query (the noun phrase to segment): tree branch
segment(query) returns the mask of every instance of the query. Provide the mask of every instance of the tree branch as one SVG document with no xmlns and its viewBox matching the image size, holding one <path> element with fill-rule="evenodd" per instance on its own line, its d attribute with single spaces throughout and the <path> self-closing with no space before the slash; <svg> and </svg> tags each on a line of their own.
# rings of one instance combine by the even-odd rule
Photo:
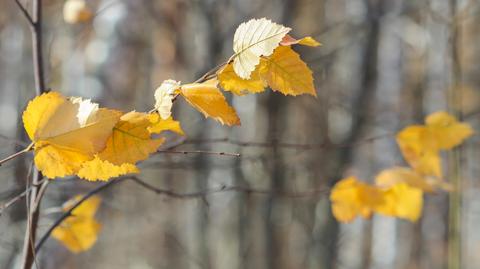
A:
<svg viewBox="0 0 480 269">
<path fill-rule="evenodd" d="M 32 18 L 28 11 L 25 8 L 20 2 L 19 0 L 14 0 L 17 5 L 19 9 L 22 13 L 29 23 L 30 28 L 35 26 L 35 23 Z"/>
</svg>

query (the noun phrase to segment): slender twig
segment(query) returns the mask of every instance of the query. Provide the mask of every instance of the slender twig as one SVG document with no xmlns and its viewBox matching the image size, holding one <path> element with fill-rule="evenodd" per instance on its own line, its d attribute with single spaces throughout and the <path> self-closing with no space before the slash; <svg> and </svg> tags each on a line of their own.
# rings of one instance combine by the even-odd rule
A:
<svg viewBox="0 0 480 269">
<path fill-rule="evenodd" d="M 28 11 L 26 9 L 23 5 L 24 4 L 21 4 L 19 0 L 14 0 L 17 5 L 19 9 L 27 20 L 28 21 L 30 26 L 33 27 L 34 27 L 35 23 L 32 18 Z"/>
<path fill-rule="evenodd" d="M 23 154 L 30 151 L 33 147 L 33 143 L 26 148 L 9 156 L 5 158 L 0 160 L 0 166 L 2 166 L 2 164 L 15 158 L 18 157 Z"/>
<path fill-rule="evenodd" d="M 229 63 L 229 61 L 227 61 L 220 64 L 208 71 L 202 76 L 193 83 L 201 83 L 206 81 L 216 76 L 216 72 L 221 69 L 221 68 Z"/>
<path fill-rule="evenodd" d="M 164 153 L 181 154 L 185 154 L 183 155 L 190 154 L 200 154 L 211 155 L 226 156 L 239 157 L 242 155 L 238 153 L 220 152 L 213 151 L 195 150 L 158 150 L 157 153 Z"/>
<path fill-rule="evenodd" d="M 79 200 L 75 203 L 56 220 L 52 224 L 40 239 L 35 247 L 35 251 L 38 252 L 50 236 L 54 229 L 60 225 L 66 218 L 70 217 L 75 209 L 92 196 L 99 193 L 116 184 L 126 180 L 129 180 L 148 190 L 160 195 L 165 195 L 173 198 L 182 199 L 188 199 L 203 198 L 208 195 L 225 192 L 241 192 L 249 194 L 269 194 L 274 193 L 281 196 L 292 198 L 303 198 L 323 194 L 329 194 L 329 188 L 315 189 L 302 192 L 288 192 L 280 190 L 266 190 L 256 189 L 240 186 L 222 186 L 218 188 L 186 193 L 180 193 L 170 190 L 158 188 L 146 182 L 139 178 L 129 176 L 131 177 L 119 177 L 101 185 L 87 193 Z"/>
<path fill-rule="evenodd" d="M 4 213 L 2 212 L 12 206 L 18 202 L 24 197 L 26 196 L 28 192 L 30 192 L 32 189 L 33 184 L 25 190 L 19 194 L 15 196 L 6 202 L 2 205 L 0 205 L 0 216 Z M 44 179 L 39 183 L 43 184 L 44 181 L 48 179 Z"/>
<path fill-rule="evenodd" d="M 54 222 L 40 239 L 35 247 L 35 251 L 38 252 L 42 246 L 49 237 L 53 230 L 63 222 L 67 218 L 72 215 L 73 210 L 79 206 L 85 201 L 94 195 L 114 185 L 123 181 L 128 178 L 122 177 L 115 179 L 111 180 L 97 187 L 89 192 L 85 195 L 79 200 L 75 203 Z"/>
</svg>

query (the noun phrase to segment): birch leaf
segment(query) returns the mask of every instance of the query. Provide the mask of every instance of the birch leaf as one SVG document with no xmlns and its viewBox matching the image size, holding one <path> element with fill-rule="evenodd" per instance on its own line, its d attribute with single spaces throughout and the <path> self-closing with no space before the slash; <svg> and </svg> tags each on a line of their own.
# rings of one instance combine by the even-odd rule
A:
<svg viewBox="0 0 480 269">
<path fill-rule="evenodd" d="M 160 145 L 164 142 L 165 138 L 160 138 L 156 139 L 152 138 L 148 129 L 151 125 L 150 116 L 149 114 L 132 111 L 122 116 L 119 122 L 115 126 L 111 135 L 107 141 L 106 148 L 97 155 L 101 160 L 105 160 L 116 165 L 121 165 L 125 163 L 135 164 L 136 162 L 147 159 L 149 155 L 157 150 Z"/>
<path fill-rule="evenodd" d="M 435 141 L 438 149 L 446 150 L 451 149 L 456 146 L 460 144 L 467 138 L 471 136 L 474 132 L 472 128 L 469 124 L 465 123 L 458 122 L 455 117 L 445 112 L 441 111 L 429 115 L 426 119 L 426 125 L 429 130 L 431 137 L 431 139 Z"/>
<path fill-rule="evenodd" d="M 164 120 L 159 115 L 155 113 L 156 114 L 151 114 L 149 120 L 150 118 L 151 125 L 147 128 L 150 133 L 153 134 L 158 134 L 164 131 L 171 131 L 183 136 L 185 134 L 183 130 L 179 121 L 175 121 L 170 117 Z"/>
<path fill-rule="evenodd" d="M 97 156 L 92 160 L 82 163 L 81 167 L 77 175 L 81 178 L 86 179 L 90 181 L 96 181 L 98 180 L 102 181 L 106 181 L 111 178 L 116 177 L 123 175 L 135 173 L 140 173 L 139 169 L 133 164 L 129 163 L 124 163 L 120 165 L 116 165 L 109 162 L 110 161 L 102 160 Z"/>
<path fill-rule="evenodd" d="M 233 48 L 235 53 L 233 63 L 233 68 L 239 77 L 246 80 L 250 79 L 251 73 L 259 63 L 261 56 L 267 56 L 271 55 L 282 39 L 291 29 L 272 22 L 267 19 L 264 18 L 260 19 L 253 19 L 247 22 L 242 23 L 236 30 L 234 35 Z"/>
<path fill-rule="evenodd" d="M 92 159 L 96 153 L 104 148 L 114 126 L 119 120 L 122 113 L 118 111 L 107 109 L 98 109 L 98 105 L 92 103 L 88 100 L 82 100 L 78 98 L 68 99 L 56 92 L 50 92 L 37 97 L 29 103 L 23 115 L 23 121 L 27 133 L 34 143 L 35 156 L 34 160 L 36 165 L 43 174 L 50 178 L 61 177 L 76 174 L 82 162 Z"/>
<path fill-rule="evenodd" d="M 272 56 L 264 59 L 267 71 L 265 75 L 264 74 L 265 79 L 272 90 L 279 91 L 286 95 L 291 95 L 308 94 L 316 96 L 316 92 L 314 86 L 312 72 L 304 62 L 300 59 L 299 55 L 288 46 L 281 46 L 276 49 Z"/>
<path fill-rule="evenodd" d="M 185 98 L 187 102 L 207 117 L 210 117 L 222 123 L 230 126 L 235 125 L 240 125 L 240 121 L 234 109 L 227 103 L 225 98 L 217 86 L 218 82 L 217 80 L 211 80 L 204 83 L 195 83 L 182 85 L 181 90 L 181 95 Z"/>
<path fill-rule="evenodd" d="M 264 71 L 265 68 L 261 64 L 257 66 L 255 70 L 251 74 L 250 79 L 244 79 L 238 76 L 235 72 L 232 64 L 228 64 L 218 73 L 218 79 L 222 88 L 233 93 L 237 95 L 243 95 L 246 93 L 257 93 L 265 91 L 266 84 L 262 78 L 261 75 Z"/>
<path fill-rule="evenodd" d="M 178 90 L 180 86 L 180 82 L 172 80 L 165 80 L 161 85 L 161 86 L 157 88 L 154 94 L 155 100 L 156 100 L 155 107 L 162 119 L 168 119 L 171 115 L 171 111 L 173 103 L 173 99 L 177 90 Z"/>
<path fill-rule="evenodd" d="M 72 211 L 72 215 L 68 217 L 58 226 L 52 231 L 52 237 L 59 241 L 73 253 L 78 253 L 89 249 L 96 243 L 101 226 L 102 225 L 93 218 L 100 204 L 101 200 L 98 196 L 92 196 Z M 66 203 L 72 205 L 82 197 L 78 196 Z M 67 207 L 62 210 L 68 211 L 70 207 Z"/>
</svg>

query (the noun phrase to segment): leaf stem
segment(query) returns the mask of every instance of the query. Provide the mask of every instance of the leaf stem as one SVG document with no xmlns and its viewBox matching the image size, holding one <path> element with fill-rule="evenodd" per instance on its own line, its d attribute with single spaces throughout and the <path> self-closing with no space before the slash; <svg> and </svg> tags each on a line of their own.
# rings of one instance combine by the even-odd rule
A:
<svg viewBox="0 0 480 269">
<path fill-rule="evenodd" d="M 0 165 L 1 167 L 4 163 L 13 159 L 20 156 L 21 155 L 32 150 L 34 143 L 31 143 L 29 146 L 24 149 L 9 156 L 5 158 L 0 160 Z"/>
</svg>

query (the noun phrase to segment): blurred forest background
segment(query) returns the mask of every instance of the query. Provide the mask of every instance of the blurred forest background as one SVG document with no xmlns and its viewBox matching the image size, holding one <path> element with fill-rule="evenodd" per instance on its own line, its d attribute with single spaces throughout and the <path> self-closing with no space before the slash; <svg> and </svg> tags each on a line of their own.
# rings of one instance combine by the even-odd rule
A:
<svg viewBox="0 0 480 269">
<path fill-rule="evenodd" d="M 445 192 L 426 196 L 423 216 L 417 224 L 380 216 L 341 225 L 332 218 L 328 193 L 313 190 L 326 190 L 345 175 L 353 175 L 370 182 L 380 169 L 404 164 L 394 139 L 395 132 L 410 124 L 422 123 L 425 114 L 447 109 L 461 115 L 479 131 L 480 92 L 480 2 L 473 0 L 282 0 L 86 0 L 96 13 L 91 22 L 74 25 L 65 24 L 62 16 L 63 0 L 44 0 L 44 61 L 48 87 L 66 95 L 83 96 L 117 109 L 147 111 L 153 107 L 153 92 L 165 78 L 191 82 L 232 55 L 233 33 L 239 24 L 252 18 L 266 17 L 293 28 L 292 36 L 312 35 L 323 44 L 318 48 L 296 48 L 314 71 L 318 99 L 309 96 L 289 97 L 269 91 L 261 94 L 238 97 L 227 94 L 242 120 L 241 127 L 228 128 L 208 119 L 181 102 L 175 104 L 174 118 L 181 121 L 188 138 L 177 150 L 209 150 L 242 153 L 241 157 L 192 154 L 159 154 L 141 164 L 141 179 L 155 186 L 181 193 L 233 186 L 273 191 L 260 194 L 241 191 L 223 192 L 190 199 L 155 194 L 130 182 L 122 182 L 102 193 L 103 203 L 97 215 L 103 226 L 97 244 L 86 253 L 72 254 L 51 237 L 38 254 L 38 268 L 276 268 L 448 268 L 449 197 Z M 0 8 L 0 156 L 4 157 L 23 148 L 28 141 L 21 123 L 21 113 L 34 94 L 30 32 L 27 23 L 13 0 L 1 0 Z M 463 268 L 480 268 L 480 231 L 479 137 L 468 139 L 462 155 L 461 230 L 459 251 Z M 20 259 L 25 229 L 26 209 L 24 200 L 0 213 L 0 268 L 17 268 Z M 43 201 L 39 229 L 40 236 L 58 216 L 54 209 L 73 196 L 86 192 L 99 184 L 67 178 L 51 182 Z M 0 167 L 0 200 L 2 204 L 23 191 L 32 156 L 26 155 Z M 171 144 L 179 138 L 172 135 Z"/>
</svg>

